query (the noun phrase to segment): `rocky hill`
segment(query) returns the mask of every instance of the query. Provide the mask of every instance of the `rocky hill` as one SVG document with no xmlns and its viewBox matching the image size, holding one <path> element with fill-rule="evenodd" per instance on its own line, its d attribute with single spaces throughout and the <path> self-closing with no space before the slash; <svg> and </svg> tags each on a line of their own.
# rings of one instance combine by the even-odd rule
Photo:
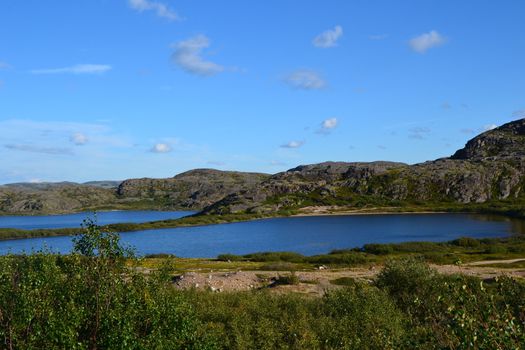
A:
<svg viewBox="0 0 525 350">
<path fill-rule="evenodd" d="M 146 209 L 163 210 L 176 209 L 199 210 L 221 199 L 229 194 L 255 186 L 270 176 L 265 174 L 221 171 L 209 169 L 199 169 L 186 172 L 169 179 L 132 179 L 121 182 L 111 181 L 98 181 L 81 184 L 71 182 L 49 183 L 19 183 L 0 186 L 0 215 L 39 214 L 53 214 L 106 209 Z"/>
<path fill-rule="evenodd" d="M 16 184 L 0 186 L 0 214 L 48 214 L 100 209 L 175 209 L 202 210 L 203 214 L 247 213 L 273 213 L 279 210 L 297 209 L 312 206 L 342 206 L 347 207 L 386 206 L 439 203 L 445 205 L 476 203 L 487 203 L 504 200 L 510 202 L 525 201 L 525 118 L 483 133 L 467 142 L 466 146 L 450 157 L 413 165 L 390 162 L 353 163 L 331 162 L 301 166 L 273 175 L 202 169 L 193 170 L 165 179 L 130 179 L 120 183 L 108 181 L 79 184 L 65 182 L 50 184 Z"/>
<path fill-rule="evenodd" d="M 28 184 L 20 183 L 0 186 L 0 214 L 8 215 L 31 214 L 55 214 L 72 212 L 112 206 L 116 204 L 115 190 L 112 190 L 94 186 L 83 185 L 74 183 L 32 184 Z"/>
<path fill-rule="evenodd" d="M 267 179 L 270 175 L 258 173 L 254 173 L 227 171 L 222 171 L 211 169 L 197 169 L 182 173 L 172 178 L 162 179 L 152 179 L 148 178 L 127 180 L 122 182 L 117 189 L 118 198 L 132 200 L 146 200 L 165 203 L 165 205 L 176 208 L 201 209 L 211 204 L 220 200 L 229 194 L 257 187 L 263 181 Z"/>
<path fill-rule="evenodd" d="M 354 206 L 375 205 L 380 206 L 413 203 L 482 203 L 498 200 L 516 200 L 525 198 L 525 119 L 521 119 L 484 133 L 469 141 L 466 146 L 450 157 L 413 165 L 386 162 L 356 163 L 331 162 L 302 166 L 272 176 L 255 188 L 234 193 L 204 209 L 204 214 L 220 214 L 242 212 L 266 213 L 284 209 L 295 209 L 308 206 Z"/>
</svg>

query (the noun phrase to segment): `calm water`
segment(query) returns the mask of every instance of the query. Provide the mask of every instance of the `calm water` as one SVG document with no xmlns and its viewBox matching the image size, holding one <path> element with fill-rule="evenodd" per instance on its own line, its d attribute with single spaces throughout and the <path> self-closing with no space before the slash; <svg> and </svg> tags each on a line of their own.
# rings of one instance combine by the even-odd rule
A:
<svg viewBox="0 0 525 350">
<path fill-rule="evenodd" d="M 39 216 L 0 216 L 0 228 L 36 229 L 51 228 L 75 228 L 80 226 L 84 219 L 88 217 L 93 217 L 93 213 L 84 212 L 82 213 L 59 215 Z M 105 225 L 115 223 L 141 223 L 145 222 L 179 218 L 191 214 L 195 212 L 183 211 L 102 211 L 96 213 L 98 225 Z"/>
<path fill-rule="evenodd" d="M 506 236 L 513 233 L 525 233 L 525 222 L 498 217 L 490 217 L 478 215 L 454 214 L 420 214 L 408 215 L 367 215 L 279 218 L 239 223 L 122 233 L 122 241 L 135 247 L 138 254 L 171 253 L 183 257 L 214 257 L 222 253 L 243 254 L 264 251 L 293 251 L 308 255 L 326 253 L 333 249 L 351 248 L 369 243 L 382 243 L 412 241 L 445 241 L 464 236 L 481 238 Z M 25 252 L 46 247 L 58 252 L 65 253 L 70 252 L 71 246 L 71 237 L 54 237 L 52 238 L 39 238 L 0 242 L 0 254 Z"/>
</svg>

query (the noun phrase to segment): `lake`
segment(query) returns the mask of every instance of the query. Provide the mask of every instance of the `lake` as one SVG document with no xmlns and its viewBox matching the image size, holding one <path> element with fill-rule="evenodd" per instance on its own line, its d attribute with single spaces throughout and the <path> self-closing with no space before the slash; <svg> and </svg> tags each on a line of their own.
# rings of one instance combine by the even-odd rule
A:
<svg viewBox="0 0 525 350">
<path fill-rule="evenodd" d="M 460 214 L 389 214 L 387 215 L 360 215 L 276 218 L 245 222 L 204 226 L 175 228 L 122 233 L 121 238 L 124 243 L 135 247 L 139 255 L 159 253 L 170 253 L 182 257 L 207 257 L 211 258 L 223 253 L 244 254 L 265 251 L 292 251 L 308 255 L 326 253 L 334 249 L 352 248 L 369 243 L 390 243 L 410 241 L 446 241 L 461 237 L 487 238 L 508 236 L 514 233 L 525 233 L 525 221 L 495 216 Z M 46 247 L 56 252 L 67 253 L 72 248 L 71 237 L 49 237 L 6 241 L 0 242 L 0 254 L 28 252 Z"/>
<path fill-rule="evenodd" d="M 93 212 L 84 212 L 72 214 L 37 216 L 0 216 L 0 228 L 12 228 L 29 230 L 34 229 L 61 228 L 73 228 L 80 227 L 84 219 L 89 217 L 93 217 Z M 106 225 L 116 223 L 141 223 L 145 222 L 179 218 L 196 213 L 189 211 L 100 211 L 96 213 L 97 221 L 99 225 Z"/>
</svg>

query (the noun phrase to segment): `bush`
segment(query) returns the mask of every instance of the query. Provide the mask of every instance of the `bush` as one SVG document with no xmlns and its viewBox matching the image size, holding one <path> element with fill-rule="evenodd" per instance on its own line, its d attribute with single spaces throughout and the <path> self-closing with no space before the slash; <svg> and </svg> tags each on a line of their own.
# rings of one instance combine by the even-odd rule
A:
<svg viewBox="0 0 525 350">
<path fill-rule="evenodd" d="M 300 284 L 300 281 L 298 277 L 295 273 L 296 272 L 292 272 L 288 275 L 279 275 L 276 279 L 274 283 L 274 285 L 296 285 Z"/>
<path fill-rule="evenodd" d="M 303 255 L 293 252 L 262 252 L 260 253 L 256 253 L 244 255 L 244 259 L 245 258 L 251 261 L 262 262 L 276 262 L 280 261 L 298 263 L 304 262 L 305 258 Z"/>
<path fill-rule="evenodd" d="M 329 293 L 323 298 L 323 309 L 324 317 L 321 321 L 321 338 L 327 348 L 362 349 L 391 349 L 398 348 L 400 340 L 404 337 L 405 331 L 403 325 L 405 318 L 385 292 L 375 288 L 356 283 L 352 286 Z"/>
<path fill-rule="evenodd" d="M 461 237 L 461 238 L 454 240 L 451 243 L 454 245 L 462 247 L 471 248 L 475 248 L 480 246 L 480 241 L 476 239 L 468 237 Z"/>
<path fill-rule="evenodd" d="M 217 260 L 222 261 L 242 261 L 246 259 L 242 256 L 231 254 L 221 254 L 217 256 Z"/>
<path fill-rule="evenodd" d="M 0 338 L 5 348 L 28 349 L 87 349 L 171 348 L 175 349 L 199 346 L 213 343 L 207 335 L 199 333 L 199 323 L 190 305 L 172 289 L 166 271 L 160 271 L 147 277 L 127 267 L 127 263 L 135 261 L 129 250 L 120 246 L 118 235 L 104 232 L 91 221 L 87 221 L 84 234 L 75 238 L 74 254 L 66 256 L 59 256 L 44 252 L 24 256 L 6 256 L 0 258 Z"/>
<path fill-rule="evenodd" d="M 393 253 L 394 249 L 392 245 L 382 244 L 368 244 L 364 245 L 363 250 L 368 253 L 376 255 L 387 255 Z"/>
</svg>

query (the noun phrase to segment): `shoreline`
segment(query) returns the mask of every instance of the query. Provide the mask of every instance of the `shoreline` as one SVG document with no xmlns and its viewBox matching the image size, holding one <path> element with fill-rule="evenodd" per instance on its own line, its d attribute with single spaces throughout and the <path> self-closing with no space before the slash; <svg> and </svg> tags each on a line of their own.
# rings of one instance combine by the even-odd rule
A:
<svg viewBox="0 0 525 350">
<path fill-rule="evenodd" d="M 492 215 L 504 218 L 524 219 L 523 215 L 515 215 L 509 210 L 504 211 L 497 208 L 490 209 L 484 208 L 452 208 L 437 207 L 435 211 L 427 207 L 376 207 L 351 210 L 333 206 L 321 207 L 306 207 L 290 212 L 277 212 L 270 214 L 234 214 L 212 215 L 198 215 L 199 212 L 175 219 L 152 221 L 141 223 L 116 223 L 102 226 L 111 231 L 121 233 L 154 230 L 228 224 L 261 220 L 298 217 L 354 216 L 375 215 L 432 215 L 437 214 Z M 31 229 L 0 228 L 0 241 L 65 236 L 71 236 L 80 233 L 81 227 L 69 227 L 65 228 Z M 114 211 L 135 211 L 133 210 L 110 210 Z M 62 216 L 71 214 L 58 214 Z M 159 210 L 149 210 L 163 212 Z"/>
</svg>

